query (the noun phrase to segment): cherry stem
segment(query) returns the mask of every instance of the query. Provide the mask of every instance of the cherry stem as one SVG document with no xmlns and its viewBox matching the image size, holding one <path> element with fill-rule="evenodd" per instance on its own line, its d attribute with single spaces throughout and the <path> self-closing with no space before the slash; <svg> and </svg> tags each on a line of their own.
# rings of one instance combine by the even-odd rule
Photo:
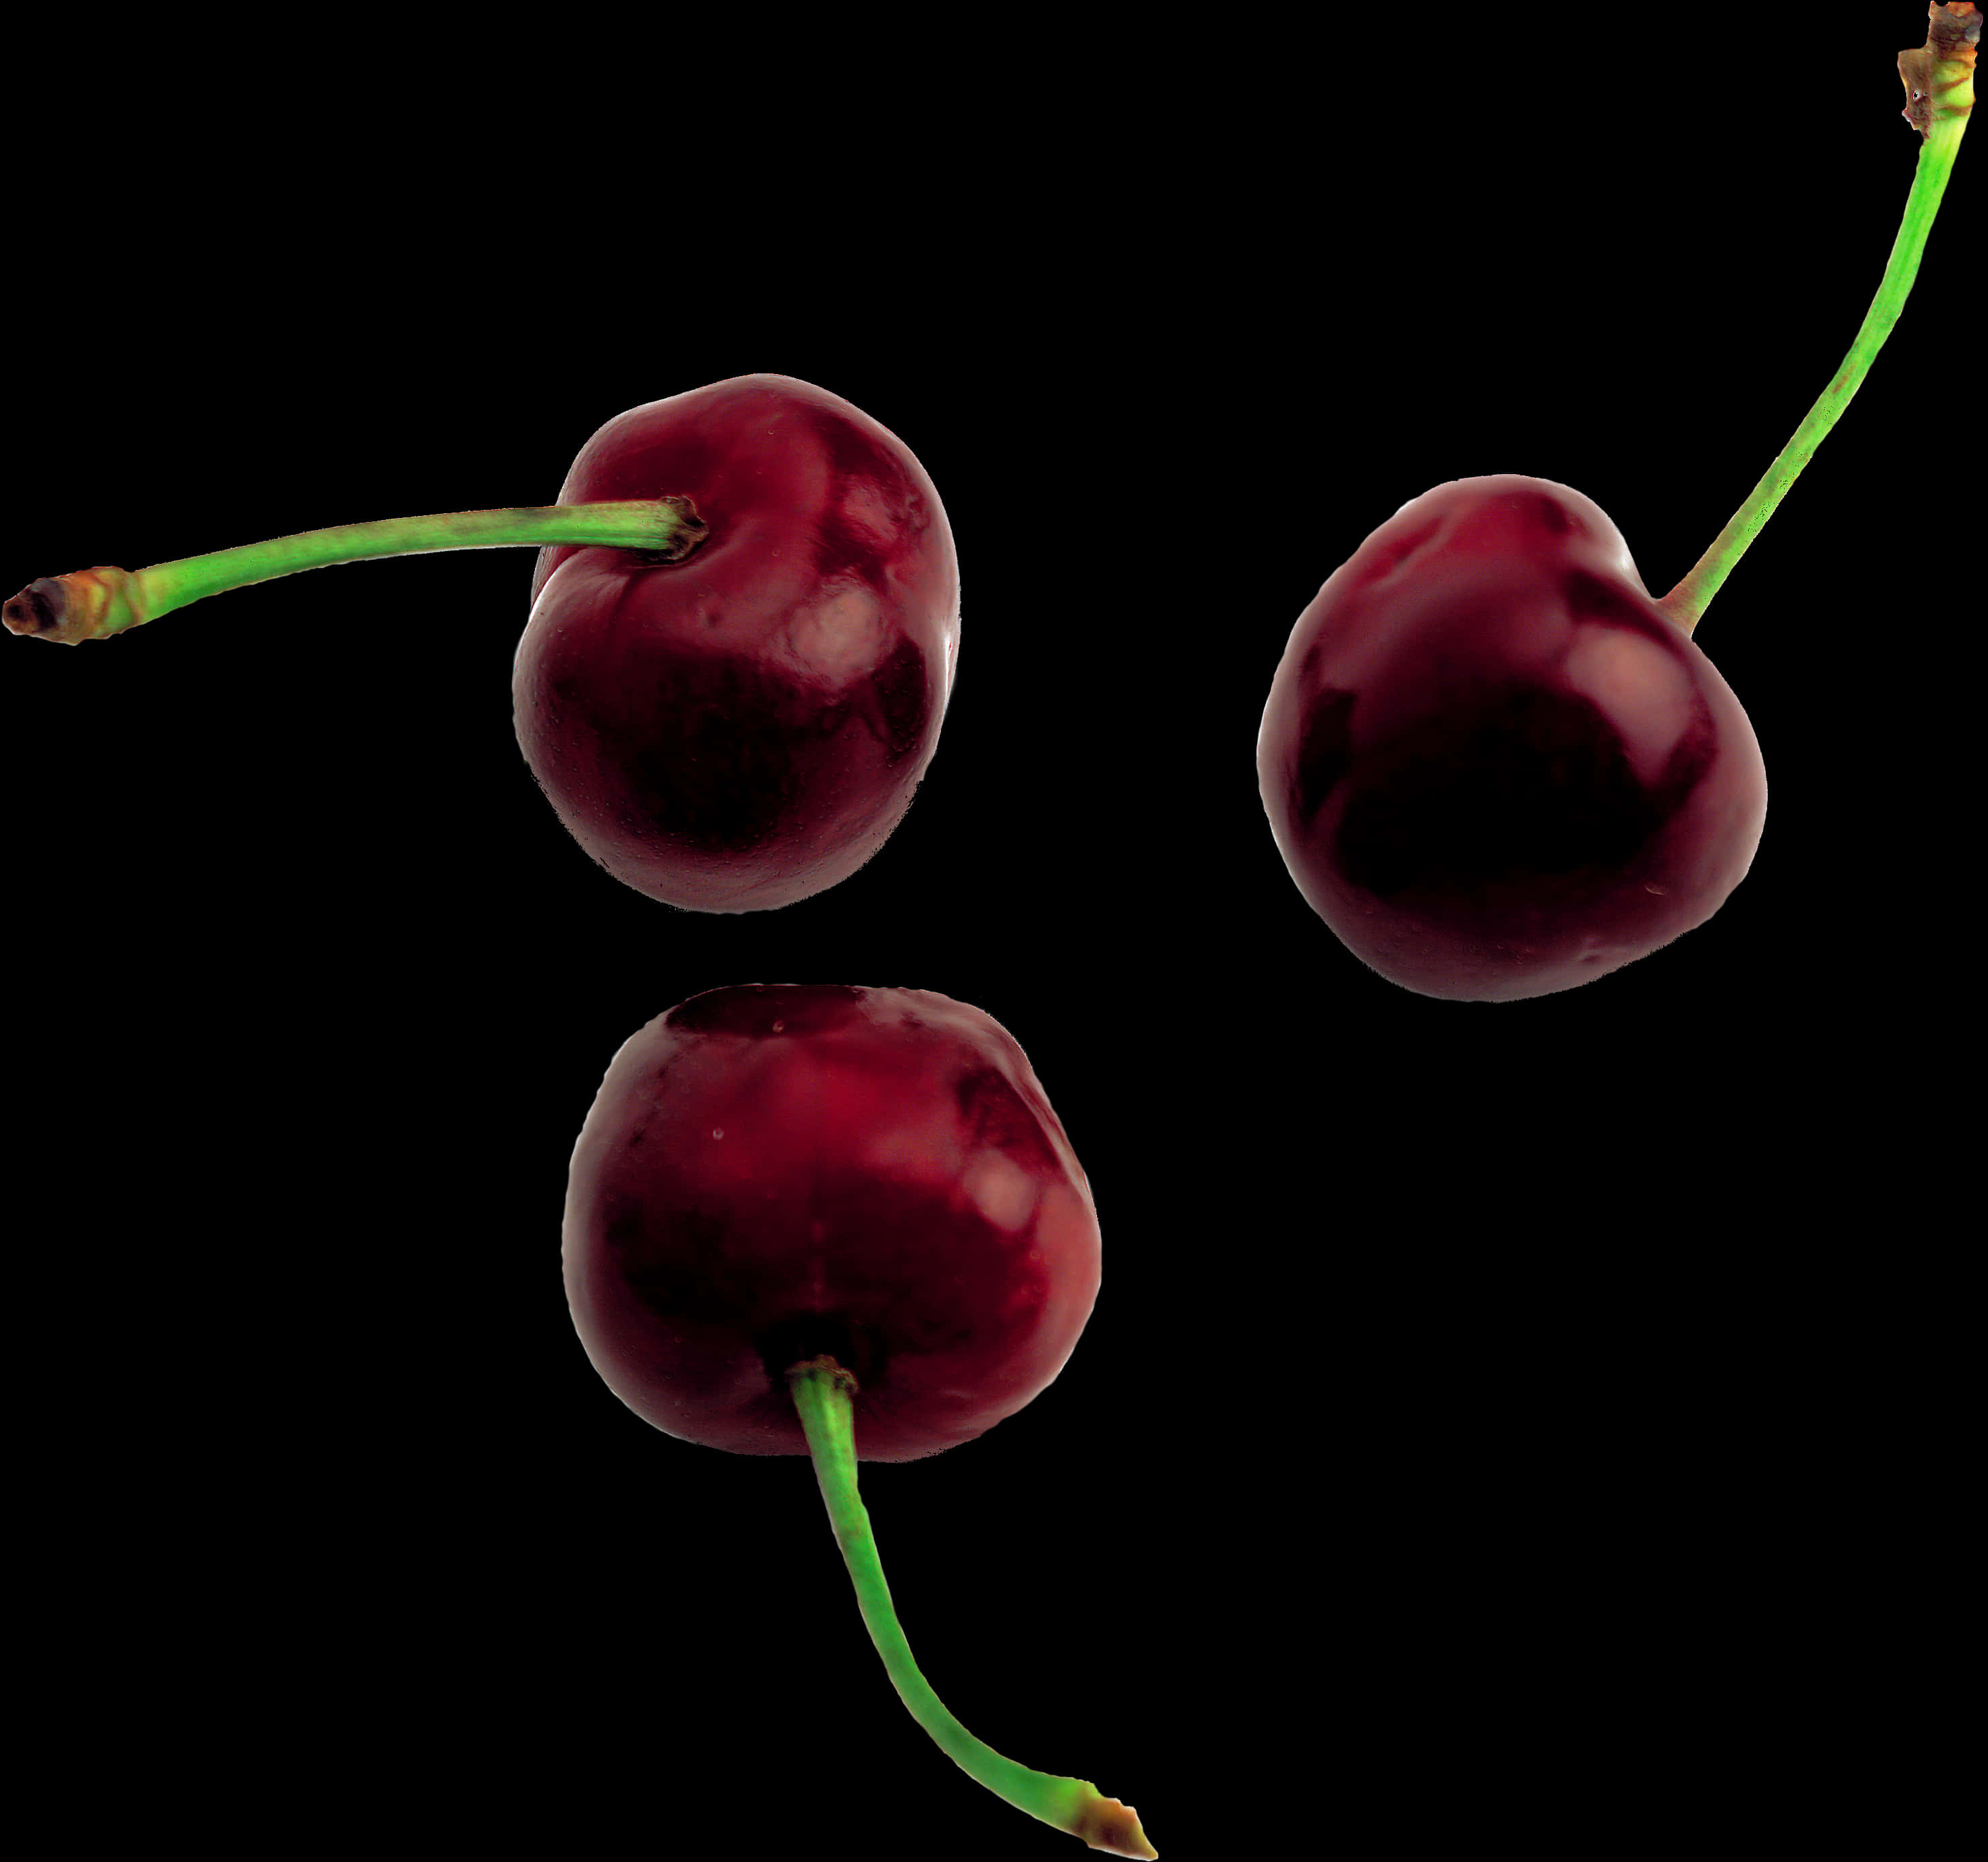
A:
<svg viewBox="0 0 1988 1862">
<path fill-rule="evenodd" d="M 1901 225 L 1879 288 L 1845 360 L 1797 430 L 1746 499 L 1689 573 L 1657 604 L 1687 635 L 1848 404 L 1898 320 L 1917 273 L 1929 232 L 1948 181 L 1973 100 L 1972 76 L 1981 15 L 1968 0 L 1945 5 L 1935 2 L 1926 47 L 1899 55 L 1908 98 L 1905 115 L 1922 135 L 1917 167 Z"/>
<path fill-rule="evenodd" d="M 134 572 L 105 566 L 37 581 L 5 603 L 3 623 L 10 631 L 70 644 L 121 633 L 207 596 L 301 571 L 377 557 L 474 548 L 565 544 L 615 546 L 645 553 L 662 563 L 678 560 L 698 546 L 708 531 L 687 497 L 503 509 L 387 519 L 316 530 L 161 563 Z"/>
<path fill-rule="evenodd" d="M 1005 1801 L 1058 1829 L 1082 1837 L 1094 1849 L 1151 1862 L 1156 1857 L 1133 1810 L 1082 1780 L 1040 1773 L 1006 1759 L 971 1734 L 940 1701 L 918 1669 L 898 1620 L 857 1484 L 854 1426 L 854 1377 L 831 1357 L 822 1357 L 793 1366 L 786 1373 L 835 1534 L 854 1583 L 863 1619 L 893 1685 L 914 1718 L 964 1771 Z"/>
</svg>

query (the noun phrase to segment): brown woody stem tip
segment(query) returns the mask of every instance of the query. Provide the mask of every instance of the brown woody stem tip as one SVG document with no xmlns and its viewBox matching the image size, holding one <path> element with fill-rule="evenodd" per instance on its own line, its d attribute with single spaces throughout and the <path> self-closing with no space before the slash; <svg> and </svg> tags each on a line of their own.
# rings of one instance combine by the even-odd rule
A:
<svg viewBox="0 0 1988 1862">
<path fill-rule="evenodd" d="M 12 633 L 68 644 L 103 637 L 144 619 L 136 603 L 137 578 L 120 567 L 100 566 L 56 577 L 39 579 L 0 607 L 0 620 Z"/>
<path fill-rule="evenodd" d="M 1902 115 L 1925 138 L 1936 120 L 1969 114 L 1973 103 L 1973 78 L 1983 17 L 1973 0 L 1930 0 L 1928 36 L 1923 46 L 1901 52 L 1897 62 L 1908 100 Z"/>
<path fill-rule="evenodd" d="M 8 631 L 23 635 L 47 635 L 59 630 L 66 603 L 65 590 L 59 579 L 46 578 L 37 580 L 5 603 L 0 617 Z"/>
</svg>

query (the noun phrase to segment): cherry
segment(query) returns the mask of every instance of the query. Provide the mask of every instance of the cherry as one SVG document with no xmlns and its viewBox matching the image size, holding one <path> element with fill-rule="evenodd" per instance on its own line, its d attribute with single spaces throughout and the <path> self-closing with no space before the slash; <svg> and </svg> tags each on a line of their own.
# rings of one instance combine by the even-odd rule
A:
<svg viewBox="0 0 1988 1862">
<path fill-rule="evenodd" d="M 1019 1046 L 984 1012 L 935 995 L 909 990 L 787 985 L 728 988 L 698 996 L 646 1026 L 615 1056 L 574 1153 L 566 1221 L 565 1274 L 576 1326 L 597 1370 L 630 1407 L 668 1434 L 738 1453 L 797 1455 L 807 1450 L 782 1378 L 792 1363 L 829 1352 L 857 1377 L 857 1445 L 864 1458 L 899 1462 L 928 1455 L 975 1438 L 1039 1394 L 1067 1360 L 1095 1300 L 1100 1276 L 1099 1227 L 1084 1174 Z"/>
<path fill-rule="evenodd" d="M 903 816 L 935 749 L 958 650 L 958 580 L 952 535 L 932 482 L 904 444 L 847 400 L 786 377 L 755 374 L 627 411 L 594 434 L 569 471 L 560 503 L 344 525 L 128 571 L 106 566 L 35 582 L 4 605 L 9 630 L 69 644 L 113 635 L 211 594 L 300 570 L 382 555 L 527 542 L 543 546 L 513 674 L 516 729 L 528 765 L 569 831 L 608 872 L 651 897 L 684 907 L 729 913 L 790 904 L 847 878 L 874 854 Z"/>
<path fill-rule="evenodd" d="M 564 1225 L 565 1280 L 576 1329 L 596 1370 L 627 1406 L 661 1430 L 692 1442 L 749 1455 L 810 1454 L 871 1635 L 907 1707 L 955 1761 L 1011 1803 L 1111 1854 L 1152 1857 L 1134 1813 L 1081 1781 L 1032 1772 L 987 1749 L 949 1714 L 920 1675 L 896 1621 L 855 1482 L 855 1460 L 914 1460 L 972 1439 L 1026 1405 L 1058 1374 L 1090 1313 L 1100 1282 L 1100 1229 L 1086 1178 L 1019 1046 L 982 1010 L 913 989 L 753 985 L 695 996 L 645 1026 L 616 1053 L 573 1154 Z"/>
<path fill-rule="evenodd" d="M 1441 485 L 1403 508 L 1333 575 L 1297 623 L 1274 681 L 1259 742 L 1259 782 L 1273 833 L 1300 891 L 1353 952 L 1389 979 L 1428 995 L 1499 1001 L 1564 990 L 1620 967 L 1706 920 L 1744 877 L 1761 836 L 1767 793 L 1763 762 L 1747 716 L 1717 671 L 1643 590 L 1620 533 L 1593 502 L 1563 485 L 1503 475 Z"/>
<path fill-rule="evenodd" d="M 760 374 L 725 381 L 623 413 L 589 439 L 560 489 L 561 505 L 686 495 L 710 533 L 682 560 L 648 567 L 621 549 L 555 546 L 543 551 L 532 586 L 534 606 L 514 664 L 517 736 L 536 779 L 574 838 L 608 871 L 648 895 L 679 906 L 729 912 L 785 905 L 836 884 L 868 860 L 903 816 L 935 748 L 958 648 L 958 576 L 952 535 L 933 484 L 903 443 L 845 400 L 799 380 Z"/>
<path fill-rule="evenodd" d="M 1659 602 L 1645 591 L 1621 535 L 1594 503 L 1560 484 L 1511 475 L 1464 479 L 1439 486 L 1401 509 L 1334 573 L 1297 621 L 1273 680 L 1257 744 L 1259 786 L 1274 837 L 1301 894 L 1351 950 L 1381 975 L 1418 993 L 1457 999 L 1510 1000 L 1563 991 L 1616 970 L 1709 919 L 1746 874 L 1761 836 L 1767 792 L 1759 746 L 1739 701 L 1689 637 L 1706 607 L 1855 392 L 1903 308 L 1970 111 L 1980 13 L 1971 0 L 1932 0 L 1926 46 L 1898 59 L 1921 150 L 1902 225 L 1873 303 L 1842 365 L 1783 451 L 1690 573 Z"/>
</svg>

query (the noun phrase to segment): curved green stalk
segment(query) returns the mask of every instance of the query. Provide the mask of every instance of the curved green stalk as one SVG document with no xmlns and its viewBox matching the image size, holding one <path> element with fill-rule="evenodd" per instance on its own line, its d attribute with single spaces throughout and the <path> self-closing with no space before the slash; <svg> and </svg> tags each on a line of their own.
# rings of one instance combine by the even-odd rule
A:
<svg viewBox="0 0 1988 1862">
<path fill-rule="evenodd" d="M 1956 14 L 1954 8 L 1936 6 L 1926 53 L 1901 56 L 1909 100 L 1905 115 L 1922 129 L 1923 140 L 1904 217 L 1878 292 L 1844 361 L 1780 455 L 1690 572 L 1658 604 L 1687 635 L 1849 403 L 1902 313 L 1949 178 L 1973 102 L 1973 42 L 1939 49 L 1949 54 L 1936 62 L 1932 55 L 1942 29 L 1941 13 Z"/>
<path fill-rule="evenodd" d="M 69 643 L 111 636 L 217 593 L 305 570 L 387 556 L 507 546 L 562 544 L 611 546 L 651 553 L 664 561 L 678 560 L 701 543 L 707 531 L 688 498 L 668 497 L 658 500 L 618 501 L 566 505 L 507 508 L 388 519 L 311 531 L 159 564 L 134 572 L 105 566 L 37 581 L 5 604 L 4 623 L 10 631 Z"/>
<path fill-rule="evenodd" d="M 786 1374 L 837 1539 L 854 1586 L 861 1614 L 891 1681 L 913 1718 L 963 1770 L 1006 1801 L 1057 1828 L 1082 1837 L 1094 1849 L 1151 1862 L 1156 1856 L 1132 1810 L 1084 1781 L 1037 1772 L 1002 1756 L 971 1734 L 940 1701 L 918 1668 L 894 1610 L 857 1484 L 852 1398 L 856 1380 L 830 1357 L 820 1357 L 793 1367 Z"/>
</svg>

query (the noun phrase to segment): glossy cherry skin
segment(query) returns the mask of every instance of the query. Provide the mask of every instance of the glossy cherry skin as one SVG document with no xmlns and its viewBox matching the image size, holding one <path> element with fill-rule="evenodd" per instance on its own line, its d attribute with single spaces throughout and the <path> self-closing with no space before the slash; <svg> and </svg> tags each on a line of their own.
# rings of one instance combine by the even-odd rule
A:
<svg viewBox="0 0 1988 1862">
<path fill-rule="evenodd" d="M 1353 952 L 1381 975 L 1416 992 L 1452 999 L 1510 1000 L 1567 990 L 1628 964 L 1710 917 L 1747 872 L 1762 833 L 1767 796 L 1763 764 L 1752 725 L 1724 680 L 1646 593 L 1619 532 L 1591 500 L 1551 482 L 1502 475 L 1442 485 L 1403 508 L 1334 574 L 1298 620 L 1274 680 L 1258 744 L 1259 788 L 1277 843 L 1301 894 Z"/>
<path fill-rule="evenodd" d="M 1101 1241 L 1085 1174 L 1020 1047 L 981 1010 L 925 991 L 820 985 L 749 985 L 696 996 L 646 1026 L 620 1048 L 586 1120 L 573 1159 L 564 1224 L 564 1273 L 573 1318 L 593 1367 L 631 1409 L 673 1436 L 744 1454 L 808 1452 L 783 1374 L 789 1365 L 827 1353 L 857 1378 L 854 1427 L 859 1457 L 890 1462 L 921 1458 L 972 1438 L 1026 1405 L 1059 1373 L 1087 1320 L 1099 1287 Z"/>
<path fill-rule="evenodd" d="M 514 718 L 524 756 L 563 823 L 607 871 L 649 896 L 687 909 L 730 912 L 785 906 L 837 884 L 871 857 L 901 819 L 935 751 L 956 661 L 959 630 L 958 573 L 952 534 L 934 485 L 908 448 L 874 421 L 834 394 L 786 377 L 758 374 L 721 382 L 622 413 L 587 441 L 560 489 L 560 502 L 687 496 L 709 532 L 682 560 L 660 564 L 624 549 L 564 546 L 542 551 L 532 584 L 533 607 L 513 665 Z"/>
</svg>

